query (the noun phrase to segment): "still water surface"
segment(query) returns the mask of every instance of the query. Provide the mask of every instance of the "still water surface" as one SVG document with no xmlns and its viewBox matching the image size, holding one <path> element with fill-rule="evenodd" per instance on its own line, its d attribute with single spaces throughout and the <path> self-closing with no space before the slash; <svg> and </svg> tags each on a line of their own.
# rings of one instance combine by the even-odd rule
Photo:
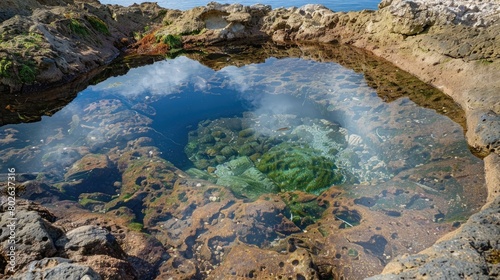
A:
<svg viewBox="0 0 500 280">
<path fill-rule="evenodd" d="M 126 75 L 111 77 L 82 91 L 73 101 L 51 117 L 43 117 L 41 122 L 0 127 L 0 170 L 15 167 L 19 173 L 29 174 L 28 178 L 56 188 L 65 196 L 94 211 L 113 211 L 123 206 L 131 208 L 134 220 L 168 246 L 173 246 L 192 223 L 191 213 L 206 202 L 221 203 L 231 192 L 229 207 L 249 207 L 247 203 L 257 203 L 257 208 L 268 203 L 257 199 L 268 194 L 280 196 L 286 206 L 280 216 L 288 219 L 293 230 L 280 228 L 270 220 L 263 221 L 271 224 L 254 229 L 258 232 L 237 237 L 244 242 L 264 247 L 275 246 L 286 234 L 311 232 L 325 247 L 324 254 L 340 246 L 347 256 L 338 253 L 340 261 L 356 268 L 356 263 L 377 268 L 369 273 L 378 272 L 391 256 L 420 251 L 480 207 L 485 196 L 473 186 L 483 186 L 482 162 L 469 152 L 461 126 L 433 110 L 420 107 L 407 97 L 395 98 L 389 102 L 380 96 L 374 86 L 384 88 L 384 83 L 377 83 L 360 73 L 328 61 L 323 49 L 319 49 L 323 62 L 297 57 L 276 58 L 271 55 L 259 62 L 233 65 L 227 54 L 214 55 L 227 64 L 214 70 L 191 58 L 183 56 L 132 69 Z M 434 104 L 445 97 L 432 95 L 433 89 L 424 85 L 408 85 L 404 75 L 395 69 L 389 71 L 402 79 L 388 82 L 390 91 L 418 89 L 417 96 L 428 96 Z M 227 187 L 225 192 L 210 193 L 202 200 L 198 200 L 208 183 Z M 201 223 L 202 230 L 223 235 L 225 227 Z M 166 160 L 185 172 L 176 183 L 170 182 L 172 167 Z M 165 200 L 164 211 L 151 211 L 159 201 Z M 312 53 L 316 51 L 290 49 L 288 53 Z M 185 258 L 192 258 L 196 252 L 190 249 L 185 252 Z M 360 68 L 370 68 L 370 62 L 362 60 Z M 235 229 L 240 228 L 240 222 L 229 219 Z M 199 180 L 190 185 L 186 176 Z M 209 262 L 217 264 L 222 260 L 215 258 Z"/>
</svg>

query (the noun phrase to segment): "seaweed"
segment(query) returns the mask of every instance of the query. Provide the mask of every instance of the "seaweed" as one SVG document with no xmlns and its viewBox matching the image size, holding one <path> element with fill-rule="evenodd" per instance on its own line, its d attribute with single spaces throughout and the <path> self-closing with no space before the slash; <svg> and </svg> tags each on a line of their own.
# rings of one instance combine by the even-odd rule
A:
<svg viewBox="0 0 500 280">
<path fill-rule="evenodd" d="M 320 193 L 334 184 L 340 184 L 343 180 L 343 175 L 333 162 L 321 155 L 321 153 L 309 147 L 295 144 L 286 143 L 282 143 L 270 149 L 267 153 L 263 154 L 256 167 L 278 185 L 281 191 L 291 191 L 298 190 L 316 194 Z"/>
</svg>

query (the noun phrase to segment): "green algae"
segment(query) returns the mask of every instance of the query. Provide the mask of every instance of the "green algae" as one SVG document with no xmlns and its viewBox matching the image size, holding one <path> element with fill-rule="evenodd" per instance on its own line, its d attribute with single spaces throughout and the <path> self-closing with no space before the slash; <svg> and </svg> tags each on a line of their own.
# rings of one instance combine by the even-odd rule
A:
<svg viewBox="0 0 500 280">
<path fill-rule="evenodd" d="M 239 157 L 219 166 L 215 172 L 215 175 L 218 176 L 217 184 L 227 187 L 239 198 L 247 198 L 252 200 L 256 200 L 260 196 L 267 193 L 277 193 L 279 190 L 275 184 L 254 166 L 253 162 L 247 157 Z"/>
<path fill-rule="evenodd" d="M 127 225 L 129 229 L 132 229 L 130 230 L 141 232 L 143 230 L 144 226 L 142 223 L 134 222 L 131 223 Z"/>
<path fill-rule="evenodd" d="M 77 19 L 72 18 L 69 22 L 69 27 L 72 32 L 78 35 L 85 36 L 89 35 L 89 31 L 87 27 Z"/>
<path fill-rule="evenodd" d="M 303 194 L 302 196 L 298 192 L 294 193 L 287 193 L 282 195 L 282 200 L 286 203 L 287 209 L 289 212 L 290 220 L 298 226 L 299 228 L 304 229 L 308 226 L 315 223 L 317 220 L 321 218 L 323 213 L 326 208 L 326 205 L 320 205 L 316 199 L 306 200 L 304 202 Z"/>
<path fill-rule="evenodd" d="M 270 149 L 270 150 L 263 155 L 257 166 L 260 171 L 266 174 L 273 181 L 277 184 L 281 191 L 292 191 L 299 190 L 316 194 L 320 193 L 334 184 L 340 184 L 343 180 L 343 176 L 334 163 L 323 156 L 317 151 L 306 146 L 287 143 L 282 143 Z"/>
<path fill-rule="evenodd" d="M 106 23 L 97 17 L 93 16 L 87 16 L 86 18 L 93 28 L 101 33 L 106 35 L 110 35 L 110 32 Z"/>
<path fill-rule="evenodd" d="M 4 57 L 0 61 L 0 77 L 10 77 L 10 74 L 12 66 L 12 61 Z"/>
</svg>

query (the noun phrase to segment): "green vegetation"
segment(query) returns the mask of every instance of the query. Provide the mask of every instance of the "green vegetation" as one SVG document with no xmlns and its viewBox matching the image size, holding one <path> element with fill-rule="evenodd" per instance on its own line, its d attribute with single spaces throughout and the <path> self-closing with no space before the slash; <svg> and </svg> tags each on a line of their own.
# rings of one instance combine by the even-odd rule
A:
<svg viewBox="0 0 500 280">
<path fill-rule="evenodd" d="M 279 187 L 281 191 L 291 191 L 298 190 L 318 194 L 329 187 L 333 184 L 337 184 L 343 182 L 343 177 L 333 162 L 324 157 L 314 149 L 288 143 L 281 143 L 271 149 L 261 157 L 261 161 L 257 163 L 257 168 L 268 176 Z"/>
<path fill-rule="evenodd" d="M 136 41 L 138 41 L 142 39 L 143 38 L 143 34 L 140 32 L 133 32 L 133 36 Z"/>
<path fill-rule="evenodd" d="M 40 45 L 43 41 L 43 35 L 36 33 L 27 33 L 29 34 L 23 33 L 25 34 L 19 34 L 12 38 L 6 40 L 2 34 L 2 40 L 0 40 L 0 49 L 15 49 L 20 50 L 24 53 L 29 53 L 40 49 Z M 20 52 L 19 54 L 21 57 L 22 55 Z"/>
<path fill-rule="evenodd" d="M 143 230 L 144 226 L 142 223 L 135 222 L 131 222 L 133 223 L 128 224 L 128 226 L 131 230 L 138 231 L 139 231 L 139 232 Z"/>
<path fill-rule="evenodd" d="M 29 61 L 28 62 L 24 62 L 20 67 L 19 74 L 20 81 L 24 83 L 29 83 L 27 84 L 34 82 L 36 77 L 36 70 L 34 65 L 33 62 Z"/>
<path fill-rule="evenodd" d="M 71 18 L 73 19 L 70 19 L 69 27 L 72 32 L 79 35 L 84 36 L 85 36 L 89 35 L 89 31 L 88 28 L 77 19 Z"/>
<path fill-rule="evenodd" d="M 23 83 L 29 84 L 34 82 L 36 77 L 36 73 L 37 73 L 34 62 L 30 61 L 26 61 L 20 60 L 16 61 L 5 57 L 0 59 L 0 77 L 7 78 L 12 78 L 17 80 Z M 17 75 L 14 74 L 17 72 Z"/>
<path fill-rule="evenodd" d="M 122 200 L 124 201 L 132 197 L 133 194 L 129 193 L 127 193 L 122 196 Z"/>
<path fill-rule="evenodd" d="M 0 77 L 10 77 L 10 73 L 12 66 L 12 61 L 4 57 L 0 61 Z"/>
<path fill-rule="evenodd" d="M 182 43 L 181 36 L 179 35 L 170 35 L 172 34 L 164 35 L 159 34 L 157 35 L 156 36 L 156 42 L 159 43 L 163 43 L 169 46 L 170 49 L 175 49 L 182 48 Z"/>
<path fill-rule="evenodd" d="M 93 28 L 101 33 L 106 35 L 110 35 L 110 33 L 107 24 L 103 21 L 97 17 L 93 16 L 89 16 L 85 18 L 89 21 L 89 22 Z"/>
<path fill-rule="evenodd" d="M 327 206 L 327 205 L 320 206 L 317 200 L 313 199 L 309 201 L 302 201 L 297 193 L 293 193 L 291 194 L 287 193 L 283 193 L 282 197 L 287 206 L 287 210 L 289 211 L 290 219 L 293 222 L 302 229 L 304 229 L 308 226 L 316 222 L 322 215 Z"/>
<path fill-rule="evenodd" d="M 206 30 L 204 29 L 196 29 L 198 30 L 193 30 L 189 32 L 187 31 L 180 34 L 181 35 L 183 36 L 188 35 L 198 35 L 204 32 Z"/>
</svg>

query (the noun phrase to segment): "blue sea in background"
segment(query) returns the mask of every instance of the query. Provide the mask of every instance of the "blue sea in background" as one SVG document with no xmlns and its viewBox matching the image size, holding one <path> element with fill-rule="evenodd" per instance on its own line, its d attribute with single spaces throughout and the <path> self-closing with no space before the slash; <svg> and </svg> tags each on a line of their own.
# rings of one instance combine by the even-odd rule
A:
<svg viewBox="0 0 500 280">
<path fill-rule="evenodd" d="M 246 5 L 251 5 L 259 3 L 269 5 L 273 8 L 284 7 L 290 7 L 294 6 L 299 7 L 308 4 L 321 4 L 334 11 L 357 11 L 365 9 L 376 10 L 380 0 L 357 0 L 353 1 L 335 0 L 326 1 L 302 0 L 244 0 L 234 1 L 236 0 L 226 1 L 222 0 L 216 2 L 223 3 L 240 3 Z M 167 8 L 185 10 L 199 6 L 203 6 L 212 1 L 204 0 L 178 1 L 170 0 L 158 0 L 152 2 L 156 2 L 161 6 Z M 127 6 L 135 3 L 139 3 L 142 1 L 132 0 L 100 0 L 101 3 L 106 4 L 117 4 Z"/>
</svg>

